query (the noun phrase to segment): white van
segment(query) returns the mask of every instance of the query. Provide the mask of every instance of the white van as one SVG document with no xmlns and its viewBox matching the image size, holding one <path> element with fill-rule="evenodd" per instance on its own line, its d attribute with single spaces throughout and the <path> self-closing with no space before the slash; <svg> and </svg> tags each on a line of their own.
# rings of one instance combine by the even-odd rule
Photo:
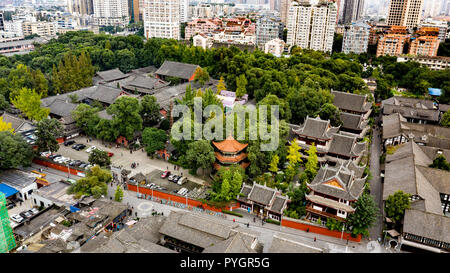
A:
<svg viewBox="0 0 450 273">
<path fill-rule="evenodd" d="M 183 195 L 187 193 L 189 191 L 185 188 L 181 188 L 177 193 L 181 195 Z"/>
<path fill-rule="evenodd" d="M 177 182 L 178 185 L 183 185 L 186 181 L 187 183 L 187 178 L 185 177 L 181 177 Z"/>
</svg>

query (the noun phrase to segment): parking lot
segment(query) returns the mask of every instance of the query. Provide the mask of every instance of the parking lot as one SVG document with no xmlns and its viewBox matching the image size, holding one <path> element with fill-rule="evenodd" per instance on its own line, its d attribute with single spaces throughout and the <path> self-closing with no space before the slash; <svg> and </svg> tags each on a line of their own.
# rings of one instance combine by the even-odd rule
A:
<svg viewBox="0 0 450 273">
<path fill-rule="evenodd" d="M 173 194 L 183 188 L 185 188 L 190 191 L 188 192 L 187 197 L 196 198 L 204 198 L 207 193 L 207 188 L 189 180 L 182 185 L 169 181 L 168 176 L 165 178 L 161 178 L 163 171 L 155 170 L 145 175 L 147 184 L 153 183 L 157 185 L 166 189 L 167 190 L 162 190 Z M 159 189 L 154 189 L 157 190 Z"/>
</svg>

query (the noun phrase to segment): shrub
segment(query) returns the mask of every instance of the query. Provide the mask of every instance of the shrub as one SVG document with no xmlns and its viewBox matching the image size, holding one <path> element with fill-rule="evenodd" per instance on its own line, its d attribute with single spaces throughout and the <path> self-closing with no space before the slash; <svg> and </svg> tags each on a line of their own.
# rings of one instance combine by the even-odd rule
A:
<svg viewBox="0 0 450 273">
<path fill-rule="evenodd" d="M 282 222 L 271 219 L 266 219 L 265 221 L 268 223 L 279 225 L 281 225 L 281 223 Z"/>
<path fill-rule="evenodd" d="M 243 216 L 242 214 L 227 210 L 222 210 L 222 213 L 231 215 L 235 216 L 240 217 L 242 218 Z"/>
</svg>

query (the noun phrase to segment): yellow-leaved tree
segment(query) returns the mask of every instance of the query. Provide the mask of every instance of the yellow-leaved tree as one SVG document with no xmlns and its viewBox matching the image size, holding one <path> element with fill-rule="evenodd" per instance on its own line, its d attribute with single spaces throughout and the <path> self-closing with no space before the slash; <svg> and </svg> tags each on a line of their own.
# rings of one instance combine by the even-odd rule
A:
<svg viewBox="0 0 450 273">
<path fill-rule="evenodd" d="M 3 121 L 3 117 L 0 117 L 0 132 L 3 131 L 8 131 L 12 133 L 14 133 L 14 129 L 12 128 L 12 124 L 10 123 L 6 123 L 8 122 Z"/>
<path fill-rule="evenodd" d="M 19 91 L 17 96 L 12 99 L 12 104 L 17 108 L 23 112 L 30 120 L 40 121 L 48 116 L 50 112 L 50 108 L 42 108 L 40 98 L 41 100 L 41 95 L 39 94 L 33 89 L 26 88 L 24 87 Z"/>
</svg>

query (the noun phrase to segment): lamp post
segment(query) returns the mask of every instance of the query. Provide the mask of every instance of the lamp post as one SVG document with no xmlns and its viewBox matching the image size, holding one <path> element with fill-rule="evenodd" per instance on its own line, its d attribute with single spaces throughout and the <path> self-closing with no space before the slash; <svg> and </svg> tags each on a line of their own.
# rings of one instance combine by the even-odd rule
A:
<svg viewBox="0 0 450 273">
<path fill-rule="evenodd" d="M 345 223 L 344 223 L 341 234 L 341 241 L 343 239 L 343 235 L 345 227 Z"/>
</svg>

